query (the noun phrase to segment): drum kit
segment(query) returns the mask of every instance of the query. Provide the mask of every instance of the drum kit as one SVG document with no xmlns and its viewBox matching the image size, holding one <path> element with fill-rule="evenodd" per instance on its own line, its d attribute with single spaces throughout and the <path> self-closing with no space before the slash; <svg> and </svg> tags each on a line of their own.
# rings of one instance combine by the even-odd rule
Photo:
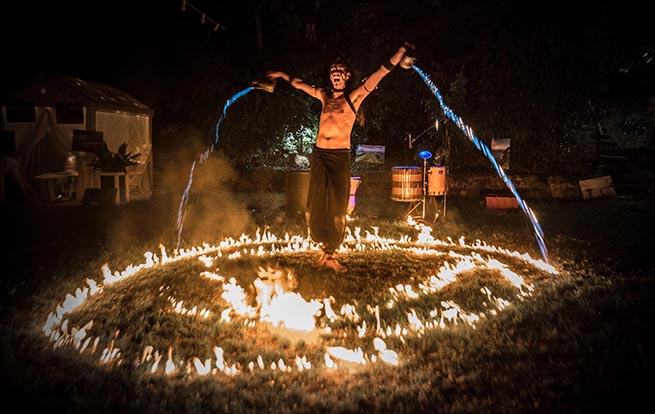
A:
<svg viewBox="0 0 655 414">
<path fill-rule="evenodd" d="M 446 205 L 447 185 L 446 181 L 448 158 L 450 151 L 450 139 L 448 131 L 449 127 L 448 122 L 444 122 L 442 146 L 438 147 L 434 155 L 434 160 L 435 165 L 428 167 L 428 160 L 433 158 L 433 154 L 427 150 L 422 150 L 417 154 L 423 161 L 422 169 L 418 166 L 398 166 L 392 167 L 392 183 L 391 200 L 411 203 L 405 216 L 415 218 L 424 224 L 433 224 L 439 216 L 439 209 L 437 205 L 436 197 L 442 196 L 442 216 L 445 220 L 446 212 Z M 429 126 L 415 137 L 408 133 L 407 141 L 409 149 L 413 149 L 414 142 L 427 133 L 433 130 L 439 131 L 440 127 L 439 117 L 434 124 Z M 421 216 L 415 216 L 411 215 L 421 206 Z M 432 220 L 426 220 L 429 203 Z"/>
<path fill-rule="evenodd" d="M 439 215 L 437 211 L 431 221 L 426 220 L 426 212 L 429 202 L 436 206 L 436 200 L 432 197 L 437 196 L 443 196 L 443 215 L 445 218 L 447 189 L 446 180 L 446 166 L 432 166 L 428 168 L 428 159 L 432 158 L 432 153 L 426 150 L 418 152 L 419 157 L 424 160 L 422 168 L 417 166 L 398 166 L 392 167 L 392 182 L 391 199 L 394 201 L 411 203 L 405 216 L 409 216 L 416 218 L 420 221 L 433 223 Z M 411 214 L 421 206 L 421 213 L 420 217 L 411 216 Z"/>
</svg>

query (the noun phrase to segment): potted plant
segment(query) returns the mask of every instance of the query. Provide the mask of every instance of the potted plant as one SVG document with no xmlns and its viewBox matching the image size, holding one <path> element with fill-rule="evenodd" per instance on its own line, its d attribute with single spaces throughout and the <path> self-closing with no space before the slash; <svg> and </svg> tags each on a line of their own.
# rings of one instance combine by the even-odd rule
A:
<svg viewBox="0 0 655 414">
<path fill-rule="evenodd" d="M 129 166 L 138 164 L 137 158 L 142 154 L 138 153 L 127 152 L 127 143 L 123 142 L 119 147 L 116 153 L 110 151 L 105 144 L 98 153 L 94 163 L 94 167 L 102 172 L 127 172 L 127 167 Z"/>
<path fill-rule="evenodd" d="M 141 154 L 127 151 L 127 143 L 123 142 L 119 147 L 117 152 L 111 152 L 105 144 L 100 151 L 96 154 L 97 156 L 94 162 L 94 168 L 100 172 L 100 189 L 115 189 L 115 204 L 122 204 L 129 201 L 129 192 L 126 175 L 127 173 L 127 167 L 138 164 L 137 160 Z"/>
</svg>

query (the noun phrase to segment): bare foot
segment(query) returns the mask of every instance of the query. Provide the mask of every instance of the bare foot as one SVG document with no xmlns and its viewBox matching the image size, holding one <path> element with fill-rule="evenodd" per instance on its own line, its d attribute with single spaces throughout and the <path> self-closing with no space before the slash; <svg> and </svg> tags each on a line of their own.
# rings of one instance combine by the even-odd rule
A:
<svg viewBox="0 0 655 414">
<path fill-rule="evenodd" d="M 326 265 L 326 261 L 330 258 L 330 254 L 326 253 L 323 253 L 319 260 L 314 263 L 313 266 L 316 267 L 320 267 Z"/>
<path fill-rule="evenodd" d="M 346 272 L 348 268 L 346 268 L 339 263 L 335 257 L 328 257 L 324 265 L 329 268 L 330 268 L 336 272 L 341 273 Z"/>
</svg>

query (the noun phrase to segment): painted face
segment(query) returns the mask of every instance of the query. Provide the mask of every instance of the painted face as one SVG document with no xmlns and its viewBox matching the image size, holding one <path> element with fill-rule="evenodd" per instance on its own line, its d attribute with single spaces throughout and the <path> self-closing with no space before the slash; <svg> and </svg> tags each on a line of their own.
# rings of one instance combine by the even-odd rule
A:
<svg viewBox="0 0 655 414">
<path fill-rule="evenodd" d="M 330 67 L 330 79 L 335 90 L 341 90 L 345 88 L 346 82 L 349 78 L 351 74 L 347 70 L 345 66 L 340 64 L 335 64 Z"/>
</svg>

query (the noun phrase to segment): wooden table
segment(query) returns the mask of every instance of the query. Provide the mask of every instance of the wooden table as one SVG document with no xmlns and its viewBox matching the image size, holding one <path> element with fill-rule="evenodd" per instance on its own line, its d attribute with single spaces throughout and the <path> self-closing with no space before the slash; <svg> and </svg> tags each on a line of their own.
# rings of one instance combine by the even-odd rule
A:
<svg viewBox="0 0 655 414">
<path fill-rule="evenodd" d="M 100 188 L 111 188 L 116 189 L 115 204 L 127 204 L 130 200 L 129 186 L 127 182 L 126 172 L 103 172 L 98 173 L 100 180 Z"/>
<path fill-rule="evenodd" d="M 73 200 L 73 190 L 75 187 L 75 181 L 78 175 L 78 171 L 62 171 L 60 172 L 46 173 L 38 175 L 34 177 L 39 183 L 39 192 L 43 200 L 51 202 L 60 200 L 64 200 L 68 201 Z M 61 199 L 60 193 L 65 193 L 65 198 Z"/>
</svg>

